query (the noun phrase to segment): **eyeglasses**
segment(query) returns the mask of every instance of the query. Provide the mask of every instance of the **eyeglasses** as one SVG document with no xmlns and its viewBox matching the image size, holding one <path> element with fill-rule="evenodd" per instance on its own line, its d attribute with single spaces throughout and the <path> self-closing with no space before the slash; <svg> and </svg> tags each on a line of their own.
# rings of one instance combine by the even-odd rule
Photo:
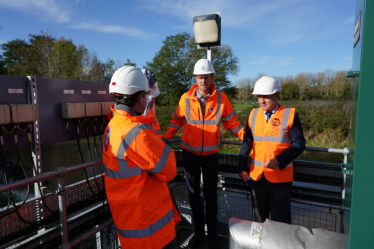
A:
<svg viewBox="0 0 374 249">
<path fill-rule="evenodd" d="M 195 76 L 196 79 L 202 81 L 203 80 L 207 80 L 212 78 L 212 75 L 208 75 L 210 76 Z"/>
</svg>

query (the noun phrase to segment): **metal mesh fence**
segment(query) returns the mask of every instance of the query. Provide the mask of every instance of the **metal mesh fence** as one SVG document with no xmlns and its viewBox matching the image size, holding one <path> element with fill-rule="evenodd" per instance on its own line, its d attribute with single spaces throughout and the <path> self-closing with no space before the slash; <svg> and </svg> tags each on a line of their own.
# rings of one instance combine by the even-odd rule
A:
<svg viewBox="0 0 374 249">
<path fill-rule="evenodd" d="M 248 220 L 252 220 L 252 210 L 251 197 L 243 194 L 234 193 L 222 191 L 218 191 L 218 221 L 227 224 L 231 217 Z M 294 225 L 300 225 L 310 229 L 315 228 L 322 228 L 327 230 L 336 232 L 337 215 L 334 213 L 322 211 L 311 205 L 306 208 L 300 207 L 296 203 L 291 203 L 291 223 Z M 188 193 L 185 186 L 178 186 L 173 189 L 173 193 L 176 199 L 178 207 L 190 209 L 190 206 L 188 200 Z"/>
</svg>

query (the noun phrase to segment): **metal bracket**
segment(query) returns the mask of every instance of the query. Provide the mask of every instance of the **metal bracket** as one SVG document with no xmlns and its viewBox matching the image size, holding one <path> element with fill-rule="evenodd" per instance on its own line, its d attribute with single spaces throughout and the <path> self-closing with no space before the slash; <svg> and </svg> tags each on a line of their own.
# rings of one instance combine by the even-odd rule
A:
<svg viewBox="0 0 374 249">
<path fill-rule="evenodd" d="M 360 71 L 348 71 L 346 75 L 348 77 L 353 77 L 351 78 L 358 77 L 359 77 Z"/>
<path fill-rule="evenodd" d="M 353 169 L 354 165 L 352 164 L 347 163 L 343 163 L 341 164 L 342 174 L 347 175 L 353 175 Z"/>
</svg>

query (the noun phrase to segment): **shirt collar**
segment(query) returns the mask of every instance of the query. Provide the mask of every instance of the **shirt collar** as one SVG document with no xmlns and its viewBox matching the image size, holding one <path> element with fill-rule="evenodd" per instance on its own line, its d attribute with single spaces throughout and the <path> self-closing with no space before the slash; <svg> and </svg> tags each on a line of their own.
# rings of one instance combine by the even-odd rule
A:
<svg viewBox="0 0 374 249">
<path fill-rule="evenodd" d="M 196 89 L 196 97 L 200 99 L 200 98 L 205 97 L 206 98 L 210 96 L 212 89 L 211 91 L 211 87 L 209 92 L 206 96 L 202 96 L 199 92 L 197 87 Z"/>
<path fill-rule="evenodd" d="M 275 107 L 271 110 L 270 110 L 272 113 L 273 115 L 278 108 L 279 108 L 279 104 L 277 103 Z M 265 115 L 267 111 L 264 111 L 264 113 Z"/>
</svg>

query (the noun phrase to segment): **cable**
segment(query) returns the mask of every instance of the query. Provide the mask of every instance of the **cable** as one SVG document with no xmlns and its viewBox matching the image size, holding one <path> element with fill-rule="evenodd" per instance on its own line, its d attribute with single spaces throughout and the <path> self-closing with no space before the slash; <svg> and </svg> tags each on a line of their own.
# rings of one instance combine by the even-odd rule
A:
<svg viewBox="0 0 374 249">
<path fill-rule="evenodd" d="M 77 143 L 80 159 L 81 163 L 84 163 L 83 156 L 81 149 L 79 138 L 79 124 L 80 122 L 77 118 L 76 121 L 76 130 L 77 128 L 76 137 Z M 84 170 L 86 180 L 86 184 L 87 184 L 90 190 L 93 194 L 93 195 L 97 195 L 96 194 L 93 190 L 90 184 L 86 168 L 82 169 Z M 67 125 L 66 130 L 68 127 L 68 122 Z"/>
<path fill-rule="evenodd" d="M 94 124 L 93 128 L 94 126 L 94 137 L 93 135 L 94 141 L 94 151 L 97 159 L 99 159 L 98 152 L 97 153 L 96 138 L 96 127 Z M 104 175 L 101 168 L 101 164 L 99 164 L 100 173 L 102 177 L 103 189 L 103 191 L 105 191 L 104 176 Z"/>
<path fill-rule="evenodd" d="M 29 148 L 29 155 L 32 162 L 32 167 L 36 177 L 37 174 L 38 175 L 37 169 L 35 164 L 32 152 L 32 147 L 31 130 L 29 134 L 28 132 Z M 41 189 L 40 182 L 37 182 L 37 184 L 39 191 L 40 192 L 42 201 L 47 210 L 51 212 L 52 213 L 54 213 L 58 211 L 58 209 L 53 211 L 53 210 L 50 209 L 46 202 L 43 194 Z"/>
<path fill-rule="evenodd" d="M 88 149 L 90 160 L 91 161 L 92 161 L 91 146 L 90 148 L 89 135 L 88 127 L 87 122 L 85 126 L 86 130 L 86 134 Z M 96 186 L 100 193 L 101 192 L 103 191 L 99 188 L 98 182 L 97 184 L 96 174 L 94 168 L 94 166 L 91 166 L 93 173 L 94 181 Z M 96 148 L 96 145 L 95 146 Z M 97 154 L 96 155 L 97 157 Z"/>
<path fill-rule="evenodd" d="M 2 159 L 1 158 L 2 172 L 3 180 L 4 184 L 7 184 L 7 180 L 5 170 L 6 172 L 5 152 L 4 154 L 3 145 L 3 139 L 2 132 L 0 129 L 0 151 Z M 9 191 L 7 191 L 8 195 L 8 203 L 6 209 L 0 215 L 1 215 L 7 212 L 9 208 L 11 203 L 9 197 Z"/>
<path fill-rule="evenodd" d="M 34 224 L 39 222 L 37 221 L 28 221 L 23 218 L 18 209 L 23 206 L 26 202 L 29 196 L 30 191 L 30 187 L 31 186 L 27 185 L 27 191 L 26 196 L 24 200 L 21 205 L 17 206 L 14 200 L 13 195 L 11 191 L 8 192 L 9 196 L 9 198 L 13 206 L 14 210 L 11 212 L 7 213 L 3 213 L 0 217 L 1 218 L 13 212 L 15 212 L 18 218 L 23 222 L 29 224 Z M 17 135 L 18 134 L 14 133 L 15 145 L 17 154 L 21 167 L 22 170 L 24 174 L 25 178 L 27 178 L 27 174 L 23 165 L 22 159 L 21 159 L 18 147 L 18 142 Z M 3 127 L 3 130 L 7 131 Z M 15 130 L 14 128 L 13 131 Z"/>
</svg>

